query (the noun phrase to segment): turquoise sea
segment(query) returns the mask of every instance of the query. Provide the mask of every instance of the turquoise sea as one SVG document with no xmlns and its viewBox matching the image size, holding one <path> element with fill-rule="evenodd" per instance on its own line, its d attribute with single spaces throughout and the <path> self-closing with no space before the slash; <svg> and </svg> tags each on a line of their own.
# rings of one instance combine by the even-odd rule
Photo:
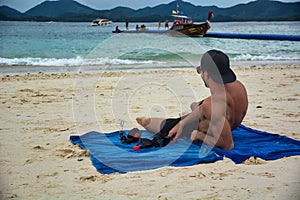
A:
<svg viewBox="0 0 300 200">
<path fill-rule="evenodd" d="M 47 71 L 56 70 L 66 70 L 71 71 L 81 69 L 91 70 L 103 69 L 110 70 L 114 69 L 157 68 L 184 67 L 193 67 L 199 64 L 200 57 L 203 52 L 210 49 L 218 49 L 222 50 L 229 55 L 233 66 L 269 65 L 284 64 L 300 64 L 300 42 L 292 41 L 251 40 L 241 39 L 203 38 L 174 37 L 164 34 L 113 34 L 112 32 L 117 25 L 121 30 L 125 30 L 125 23 L 114 23 L 110 25 L 102 27 L 92 27 L 90 23 L 36 22 L 20 22 L 0 21 L 0 73 L 13 72 Z M 233 33 L 278 34 L 295 35 L 300 35 L 300 22 L 236 22 L 216 23 L 212 22 L 210 32 Z M 130 23 L 129 28 L 134 29 L 137 24 L 145 24 L 147 28 L 157 30 L 157 23 Z"/>
</svg>

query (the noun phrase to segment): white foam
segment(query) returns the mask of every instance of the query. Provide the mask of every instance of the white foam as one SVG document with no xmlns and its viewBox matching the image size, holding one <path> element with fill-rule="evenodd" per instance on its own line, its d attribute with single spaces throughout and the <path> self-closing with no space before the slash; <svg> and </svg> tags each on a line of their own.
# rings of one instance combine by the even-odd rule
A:
<svg viewBox="0 0 300 200">
<path fill-rule="evenodd" d="M 245 54 L 241 54 L 243 55 L 239 55 L 233 58 L 233 60 L 238 61 L 278 61 L 295 60 L 300 60 L 300 57 L 298 56 L 284 56 L 266 55 L 257 55 Z"/>
<path fill-rule="evenodd" d="M 74 58 L 30 58 L 32 57 L 24 58 L 0 58 L 0 66 L 78 66 L 85 65 L 89 66 L 100 65 L 128 65 L 147 64 L 151 64 L 160 63 L 162 62 L 151 61 L 153 60 L 145 61 L 129 60 L 125 59 L 109 58 L 104 58 L 88 59 L 78 56 Z"/>
</svg>

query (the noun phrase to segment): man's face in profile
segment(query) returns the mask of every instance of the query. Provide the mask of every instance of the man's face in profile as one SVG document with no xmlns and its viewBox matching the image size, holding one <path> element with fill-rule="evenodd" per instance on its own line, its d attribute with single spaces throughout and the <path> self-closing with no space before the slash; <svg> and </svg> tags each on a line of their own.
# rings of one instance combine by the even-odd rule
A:
<svg viewBox="0 0 300 200">
<path fill-rule="evenodd" d="M 208 72 L 205 72 L 200 66 L 196 68 L 198 74 L 200 74 L 203 81 L 205 85 L 205 87 L 209 88 L 208 83 L 207 85 L 206 78 L 204 78 L 208 75 L 206 73 Z"/>
</svg>

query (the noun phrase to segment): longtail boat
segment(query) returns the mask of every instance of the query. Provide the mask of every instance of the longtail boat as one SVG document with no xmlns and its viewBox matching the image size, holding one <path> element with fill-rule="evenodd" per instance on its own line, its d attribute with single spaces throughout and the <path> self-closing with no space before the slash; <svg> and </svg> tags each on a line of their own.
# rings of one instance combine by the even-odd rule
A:
<svg viewBox="0 0 300 200">
<path fill-rule="evenodd" d="M 170 30 L 174 30 L 170 32 L 174 36 L 182 34 L 192 37 L 197 37 L 204 36 L 206 33 L 210 28 L 210 20 L 213 15 L 213 11 L 211 10 L 209 10 L 208 15 L 206 22 L 198 24 L 193 23 L 192 19 L 189 17 L 185 15 L 179 15 L 179 11 L 175 11 L 175 13 L 173 10 L 173 15 L 171 15 L 175 17 L 175 19 L 172 26 Z"/>
</svg>

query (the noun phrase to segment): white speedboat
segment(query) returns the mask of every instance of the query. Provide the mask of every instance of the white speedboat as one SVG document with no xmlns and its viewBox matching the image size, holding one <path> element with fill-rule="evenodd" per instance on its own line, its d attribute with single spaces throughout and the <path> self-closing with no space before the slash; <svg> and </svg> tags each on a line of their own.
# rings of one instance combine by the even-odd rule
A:
<svg viewBox="0 0 300 200">
<path fill-rule="evenodd" d="M 107 19 L 104 19 L 98 18 L 92 21 L 92 26 L 104 26 L 108 25 L 112 23 L 113 22 Z"/>
</svg>

